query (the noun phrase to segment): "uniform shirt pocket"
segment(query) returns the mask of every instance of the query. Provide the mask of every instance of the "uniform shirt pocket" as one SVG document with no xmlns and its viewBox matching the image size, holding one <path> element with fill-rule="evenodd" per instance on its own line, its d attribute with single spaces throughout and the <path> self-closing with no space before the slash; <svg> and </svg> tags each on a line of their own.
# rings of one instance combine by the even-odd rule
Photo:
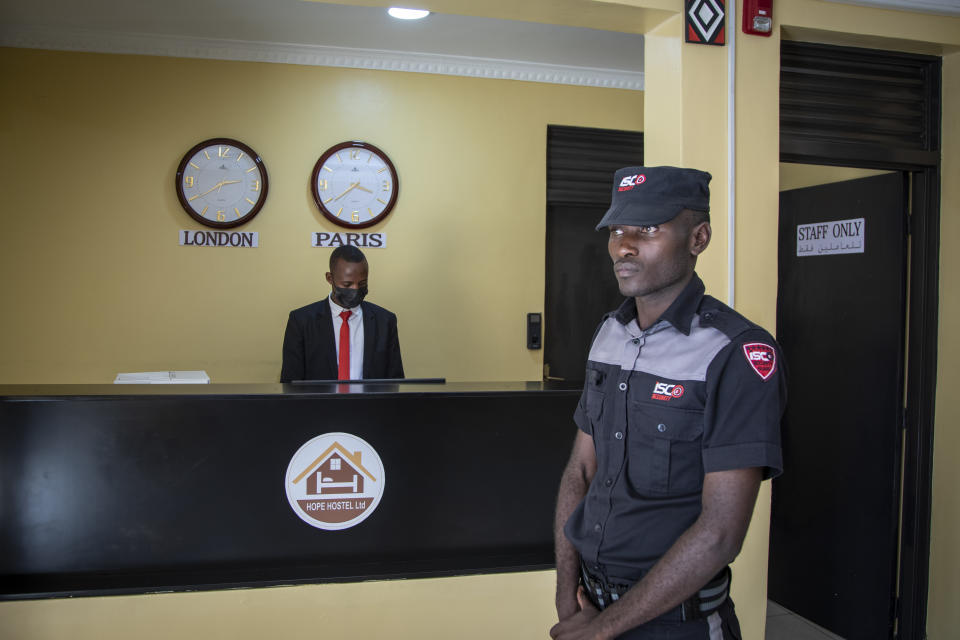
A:
<svg viewBox="0 0 960 640">
<path fill-rule="evenodd" d="M 703 479 L 702 452 L 703 412 L 661 408 L 636 403 L 632 406 L 628 436 L 629 461 L 628 466 L 628 476 L 635 489 L 642 494 L 671 495 L 686 494 L 701 491 Z"/>
<path fill-rule="evenodd" d="M 603 407 L 605 395 L 603 392 L 593 389 L 587 389 L 585 396 L 585 410 L 588 417 L 595 426 L 599 424 L 603 411 Z"/>
</svg>

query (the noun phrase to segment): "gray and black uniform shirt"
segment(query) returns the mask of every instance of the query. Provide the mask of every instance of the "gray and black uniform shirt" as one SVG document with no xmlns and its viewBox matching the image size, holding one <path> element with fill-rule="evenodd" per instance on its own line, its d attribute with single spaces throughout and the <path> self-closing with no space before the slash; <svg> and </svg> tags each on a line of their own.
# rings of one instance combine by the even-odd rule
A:
<svg viewBox="0 0 960 640">
<path fill-rule="evenodd" d="M 585 386 L 573 419 L 581 430 L 593 437 L 598 467 L 587 493 L 566 524 L 564 532 L 592 570 L 627 579 L 640 579 L 700 515 L 704 473 L 762 466 L 765 479 L 781 473 L 780 420 L 787 400 L 782 358 L 778 346 L 769 333 L 707 294 L 697 274 L 657 322 L 645 331 L 638 327 L 635 300 L 628 298 L 618 310 L 606 315 L 596 333 L 588 357 Z"/>
</svg>

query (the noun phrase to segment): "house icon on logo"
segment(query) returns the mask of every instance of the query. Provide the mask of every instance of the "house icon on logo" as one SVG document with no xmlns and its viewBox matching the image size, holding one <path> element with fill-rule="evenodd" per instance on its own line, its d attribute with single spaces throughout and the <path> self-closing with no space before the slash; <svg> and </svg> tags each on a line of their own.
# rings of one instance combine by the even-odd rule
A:
<svg viewBox="0 0 960 640">
<path fill-rule="evenodd" d="M 306 477 L 306 496 L 313 496 L 333 494 L 363 494 L 365 478 L 376 483 L 376 478 L 361 464 L 361 451 L 350 453 L 336 441 L 309 465 L 293 480 L 293 484 L 297 484 Z"/>
</svg>

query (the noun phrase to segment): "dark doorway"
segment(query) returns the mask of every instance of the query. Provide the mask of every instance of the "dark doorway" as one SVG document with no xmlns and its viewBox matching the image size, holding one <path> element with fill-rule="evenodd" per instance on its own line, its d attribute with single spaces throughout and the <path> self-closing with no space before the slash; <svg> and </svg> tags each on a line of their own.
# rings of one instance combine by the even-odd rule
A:
<svg viewBox="0 0 960 640">
<path fill-rule="evenodd" d="M 593 334 L 603 314 L 617 307 L 622 301 L 607 250 L 607 235 L 594 230 L 610 202 L 613 175 L 618 168 L 643 164 L 643 134 L 639 132 L 555 126 L 548 128 L 544 328 L 544 378 L 583 381 L 586 357 Z"/>
<path fill-rule="evenodd" d="M 937 363 L 940 182 L 941 59 L 934 56 L 786 41 L 781 42 L 780 89 L 780 162 L 865 168 L 904 172 L 909 184 L 910 215 L 907 219 L 909 298 L 905 303 L 906 335 L 905 389 L 898 390 L 898 397 L 905 400 L 897 442 L 902 444 L 902 486 L 899 519 L 899 546 L 880 568 L 898 567 L 898 582 L 887 589 L 892 613 L 881 620 L 886 624 L 893 620 L 896 638 L 903 640 L 925 639 L 930 539 L 933 438 Z M 838 535 L 828 541 L 808 540 L 807 546 L 823 545 L 820 553 L 844 560 L 846 555 L 859 553 L 859 545 L 888 545 L 888 532 L 884 530 L 854 540 Z M 859 498 L 851 502 L 849 496 L 833 493 L 824 498 L 811 495 L 805 502 L 827 501 L 826 508 L 854 513 L 866 508 Z M 815 583 L 825 595 L 836 591 L 832 574 L 818 575 L 815 569 L 807 568 L 807 584 Z M 775 551 L 771 535 L 771 586 L 782 556 Z M 824 460 L 830 439 L 808 454 L 815 461 Z M 773 494 L 773 510 L 776 518 L 783 514 L 776 482 Z M 872 464 L 862 452 L 844 462 L 855 465 Z M 864 410 L 887 400 L 876 394 L 866 400 Z M 873 590 L 869 573 L 860 576 L 858 586 Z M 847 613 L 848 621 L 866 621 L 863 616 Z M 790 405 L 798 403 L 790 381 Z M 848 637 L 867 637 L 865 627 Z M 877 637 L 889 637 L 895 633 L 889 627 Z M 822 394 L 844 393 L 824 386 Z M 785 441 L 785 455 L 789 457 L 790 441 Z M 788 461 L 783 479 L 792 473 Z M 836 325 L 849 324 L 838 315 Z M 899 587 L 899 598 L 893 599 L 895 588 Z"/>
<path fill-rule="evenodd" d="M 604 313 L 617 307 L 622 300 L 607 249 L 607 234 L 595 231 L 596 226 L 607 207 L 562 205 L 553 205 L 547 209 L 545 332 L 544 374 L 551 379 L 582 380 L 591 339 Z"/>
<path fill-rule="evenodd" d="M 789 369 L 790 397 L 782 428 L 785 474 L 774 481 L 771 525 L 769 594 L 772 600 L 849 640 L 873 640 L 892 637 L 895 597 L 903 395 L 907 209 L 905 176 L 899 172 L 784 192 L 780 196 L 779 274 L 777 333 Z"/>
</svg>

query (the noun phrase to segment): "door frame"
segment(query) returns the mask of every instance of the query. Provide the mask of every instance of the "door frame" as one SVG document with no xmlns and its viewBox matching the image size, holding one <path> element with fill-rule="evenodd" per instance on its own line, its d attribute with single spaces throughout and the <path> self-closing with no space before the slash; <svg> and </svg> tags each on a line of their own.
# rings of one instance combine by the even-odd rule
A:
<svg viewBox="0 0 960 640">
<path fill-rule="evenodd" d="M 941 91 L 939 59 L 929 56 L 911 56 L 887 52 L 874 52 L 879 56 L 909 57 L 929 63 L 927 83 L 927 150 L 901 149 L 861 143 L 855 140 L 786 139 L 780 135 L 780 162 L 852 167 L 909 172 L 911 211 L 908 217 L 909 280 L 905 410 L 903 418 L 904 441 L 901 492 L 901 526 L 899 560 L 899 594 L 894 611 L 895 637 L 904 640 L 923 640 L 926 636 L 932 495 L 933 444 L 937 374 L 940 226 L 940 167 Z M 862 54 L 870 50 L 810 44 L 810 49 L 835 50 L 839 56 L 852 51 Z"/>
<path fill-rule="evenodd" d="M 932 476 L 938 333 L 940 211 L 940 168 L 899 166 L 881 167 L 885 169 L 908 171 L 911 196 L 911 212 L 909 216 L 908 237 L 910 247 L 906 376 L 906 403 L 902 425 L 906 435 L 903 445 L 903 471 L 901 489 L 902 512 L 901 516 L 899 594 L 894 614 L 898 620 L 896 637 L 905 640 L 921 640 L 925 639 L 929 575 L 930 528 L 932 505 Z M 826 156 L 809 156 L 804 163 L 836 166 L 841 164 Z"/>
<path fill-rule="evenodd" d="M 894 171 L 780 191 L 777 332 L 791 374 L 784 426 L 784 464 L 788 472 L 773 484 L 768 598 L 843 637 L 894 638 L 897 609 L 902 484 L 904 387 L 906 380 L 909 240 L 907 220 L 910 190 L 907 172 Z M 858 257 L 806 258 L 799 253 L 796 226 L 863 217 L 867 245 L 874 248 Z M 837 436 L 838 429 L 846 431 L 820 465 L 804 465 L 823 443 Z M 855 556 L 829 561 L 823 547 L 856 548 Z M 840 350 L 847 365 L 824 374 L 822 365 Z M 842 401 L 818 398 L 826 388 L 845 388 Z M 806 423 L 834 410 L 841 412 L 807 433 Z M 830 329 L 833 308 L 854 325 Z M 799 579 L 810 572 L 823 578 L 822 585 Z M 873 279 L 862 293 L 852 293 L 863 278 Z M 850 327 L 863 323 L 865 343 Z M 849 462 L 867 454 L 861 469 Z M 797 538 L 798 523 L 810 528 Z M 857 366 L 866 363 L 868 371 L 854 372 Z M 870 617 L 869 623 L 855 623 L 858 617 Z M 875 301 L 864 306 L 863 294 Z M 865 509 L 850 508 L 863 500 Z M 809 321 L 796 319 L 806 313 Z"/>
<path fill-rule="evenodd" d="M 605 210 L 609 207 L 611 179 L 615 172 L 625 166 L 642 165 L 644 156 L 644 133 L 639 131 L 594 128 L 547 124 L 547 131 L 545 224 L 547 228 L 545 239 L 544 323 L 542 345 L 545 380 L 555 380 L 555 370 L 548 375 L 546 365 L 552 364 L 550 354 L 557 347 L 558 339 L 551 328 L 554 323 L 550 314 L 555 308 L 550 302 L 558 294 L 549 264 L 551 232 L 550 215 L 555 208 L 579 208 Z M 589 323 L 592 329 L 602 314 L 612 310 L 615 306 L 607 308 L 576 307 L 589 315 Z M 583 381 L 584 370 L 582 366 L 574 378 L 565 378 L 569 381 Z M 588 347 L 591 333 L 584 335 L 584 346 Z M 591 226 L 603 216 L 596 213 Z"/>
<path fill-rule="evenodd" d="M 937 373 L 940 221 L 940 171 L 938 166 L 924 168 L 911 174 L 912 207 L 910 235 L 911 243 L 908 345 L 903 479 L 900 554 L 900 594 L 898 602 L 898 637 L 909 640 L 923 640 L 926 636 L 929 572 L 930 536 L 932 504 L 933 446 Z"/>
</svg>

